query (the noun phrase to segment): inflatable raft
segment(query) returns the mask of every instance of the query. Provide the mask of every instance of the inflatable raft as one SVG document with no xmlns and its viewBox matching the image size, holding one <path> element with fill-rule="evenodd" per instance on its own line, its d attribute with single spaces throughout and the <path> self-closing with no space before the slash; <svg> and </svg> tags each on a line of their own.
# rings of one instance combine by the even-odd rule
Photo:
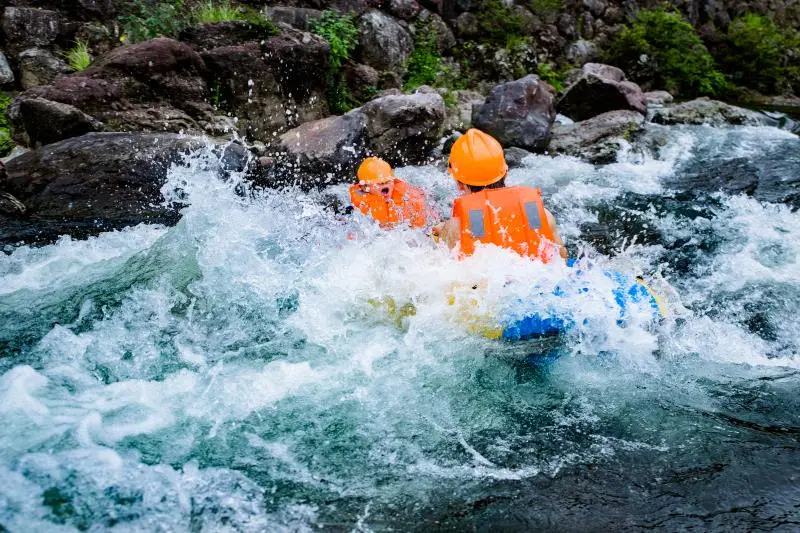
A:
<svg viewBox="0 0 800 533">
<path fill-rule="evenodd" d="M 583 298 L 588 304 L 601 300 L 615 315 L 616 323 L 622 327 L 633 317 L 645 318 L 655 325 L 665 316 L 666 311 L 663 299 L 645 283 L 642 277 L 611 271 L 601 271 L 605 281 L 600 288 L 594 287 L 585 274 L 588 269 L 571 260 L 567 264 L 573 270 L 569 279 L 547 292 L 533 293 L 529 302 L 516 302 L 520 305 L 510 305 L 496 314 L 479 311 L 480 294 L 459 299 L 451 294 L 449 303 L 459 307 L 457 320 L 471 333 L 478 334 L 487 338 L 509 341 L 518 341 L 563 335 L 579 325 L 579 320 L 568 310 L 575 306 L 558 305 L 558 299 L 568 298 L 580 304 Z M 548 302 L 537 308 L 537 301 Z M 598 294 L 598 291 L 610 291 L 606 294 Z"/>
</svg>

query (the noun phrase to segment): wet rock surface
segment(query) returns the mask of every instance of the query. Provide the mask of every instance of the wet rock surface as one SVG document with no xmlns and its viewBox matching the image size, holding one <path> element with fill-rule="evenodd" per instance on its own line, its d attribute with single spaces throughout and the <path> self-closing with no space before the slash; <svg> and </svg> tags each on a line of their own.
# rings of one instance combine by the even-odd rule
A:
<svg viewBox="0 0 800 533">
<path fill-rule="evenodd" d="M 360 23 L 360 54 L 363 62 L 379 70 L 390 70 L 403 64 L 409 57 L 413 49 L 413 42 L 410 34 L 396 19 L 378 10 L 371 10 L 362 16 Z"/>
<path fill-rule="evenodd" d="M 731 105 L 705 97 L 679 104 L 660 108 L 654 111 L 652 118 L 653 122 L 666 125 L 683 124 L 720 126 L 727 125 L 758 125 L 763 123 L 764 119 L 759 113 Z"/>
<path fill-rule="evenodd" d="M 165 205 L 161 192 L 170 165 L 179 161 L 182 155 L 209 143 L 208 139 L 170 134 L 110 133 L 92 133 L 45 146 L 9 160 L 5 165 L 7 174 L 0 187 L 2 192 L 13 197 L 26 207 L 26 212 L 11 216 L 6 212 L 0 215 L 0 245 L 24 242 L 41 244 L 53 241 L 60 235 L 66 234 L 79 238 L 143 222 L 173 224 L 179 219 L 178 206 Z"/>
<path fill-rule="evenodd" d="M 518 80 L 498 85 L 490 93 L 483 105 L 475 108 L 473 119 L 474 126 L 492 135 L 505 147 L 514 146 L 532 151 L 543 151 L 549 142 L 551 128 L 556 116 L 554 95 L 551 87 L 534 75 L 529 75 Z"/>
<path fill-rule="evenodd" d="M 40 98 L 27 98 L 21 100 L 18 105 L 19 120 L 28 136 L 28 144 L 35 147 L 52 143 L 65 139 L 82 135 L 91 132 L 104 131 L 104 125 L 73 106 Z"/>
<path fill-rule="evenodd" d="M 584 120 L 609 111 L 620 110 L 630 110 L 645 114 L 646 107 L 644 94 L 639 86 L 633 82 L 627 81 L 622 70 L 612 66 L 594 63 L 587 63 L 581 70 L 575 81 L 566 90 L 557 105 L 559 112 L 576 121 Z"/>
<path fill-rule="evenodd" d="M 611 111 L 580 122 L 569 124 L 557 124 L 553 126 L 551 139 L 547 150 L 552 153 L 575 156 L 596 164 L 608 163 L 614 161 L 623 140 L 630 140 L 635 134 L 643 129 L 644 117 L 639 113 L 632 111 Z"/>
</svg>

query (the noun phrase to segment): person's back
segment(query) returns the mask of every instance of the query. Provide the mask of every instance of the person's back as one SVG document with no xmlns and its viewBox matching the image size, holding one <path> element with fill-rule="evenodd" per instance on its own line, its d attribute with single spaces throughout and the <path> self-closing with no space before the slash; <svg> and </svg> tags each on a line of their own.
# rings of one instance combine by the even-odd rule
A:
<svg viewBox="0 0 800 533">
<path fill-rule="evenodd" d="M 427 208 L 424 191 L 395 177 L 391 167 L 384 161 L 375 157 L 369 157 L 361 164 L 357 172 L 358 182 L 350 186 L 349 190 L 350 198 L 354 208 L 379 222 L 382 227 L 387 228 L 395 227 L 402 224 L 407 224 L 412 227 L 424 227 L 427 222 L 426 212 Z"/>
<path fill-rule="evenodd" d="M 473 254 L 478 243 L 491 244 L 512 250 L 524 256 L 535 257 L 547 262 L 557 254 L 566 259 L 566 250 L 558 233 L 554 217 L 544 206 L 539 189 L 523 186 L 505 187 L 505 179 L 508 169 L 501 146 L 494 138 L 476 129 L 471 129 L 454 143 L 450 156 L 450 171 L 464 195 L 454 201 L 452 218 L 443 224 L 437 231 L 450 247 L 458 247 L 463 256 Z"/>
</svg>

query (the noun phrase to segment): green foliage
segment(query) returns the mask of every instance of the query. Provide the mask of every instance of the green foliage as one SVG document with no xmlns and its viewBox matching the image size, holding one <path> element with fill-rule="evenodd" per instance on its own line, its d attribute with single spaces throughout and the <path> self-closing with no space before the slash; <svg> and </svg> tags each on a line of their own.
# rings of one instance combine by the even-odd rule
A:
<svg viewBox="0 0 800 533">
<path fill-rule="evenodd" d="M 404 90 L 411 91 L 422 85 L 434 85 L 443 71 L 442 58 L 437 47 L 436 30 L 429 24 L 422 24 L 417 29 L 415 37 L 414 49 L 406 64 Z"/>
<path fill-rule="evenodd" d="M 344 62 L 349 59 L 358 42 L 359 31 L 355 24 L 355 16 L 351 14 L 344 14 L 333 11 L 324 11 L 318 19 L 309 21 L 309 25 L 312 32 L 324 38 L 330 44 L 330 54 L 328 76 L 328 101 L 329 109 L 334 113 L 344 113 L 358 105 L 341 74 L 341 68 Z"/>
<path fill-rule="evenodd" d="M 795 31 L 778 27 L 772 19 L 766 16 L 750 13 L 733 21 L 729 26 L 725 45 L 718 50 L 717 57 L 722 67 L 732 82 L 766 93 L 772 93 L 790 90 L 792 82 L 797 83 L 800 75 L 800 61 L 797 56 L 800 45 L 800 35 Z"/>
<path fill-rule="evenodd" d="M 510 75 L 514 80 L 525 76 L 537 65 L 535 53 L 534 54 L 535 46 L 532 38 L 519 36 L 512 36 L 507 39 L 506 45 L 503 48 L 504 54 L 504 58 L 497 67 L 501 67 L 503 71 Z"/>
<path fill-rule="evenodd" d="M 344 14 L 333 11 L 324 11 L 320 18 L 308 21 L 312 32 L 324 38 L 330 44 L 330 63 L 333 68 L 338 70 L 349 57 L 358 42 L 359 31 L 355 24 L 355 16 L 349 13 Z"/>
<path fill-rule="evenodd" d="M 215 23 L 219 22 L 244 20 L 244 13 L 240 10 L 232 6 L 229 1 L 225 1 L 217 3 L 209 0 L 195 8 L 192 13 L 194 20 L 200 23 Z"/>
<path fill-rule="evenodd" d="M 605 60 L 618 66 L 634 79 L 641 82 L 649 82 L 655 87 L 690 96 L 701 94 L 714 95 L 726 88 L 727 84 L 724 77 L 717 69 L 712 57 L 689 22 L 679 13 L 660 9 L 641 10 L 634 21 L 622 30 L 611 45 Z"/>
<path fill-rule="evenodd" d="M 558 12 L 564 8 L 564 4 L 563 0 L 529 0 L 528 5 L 532 12 L 538 15 L 545 15 Z"/>
<path fill-rule="evenodd" d="M 457 94 L 454 90 L 446 89 L 442 95 L 442 97 L 446 107 L 450 109 L 456 109 L 458 102 Z"/>
<path fill-rule="evenodd" d="M 85 41 L 77 40 L 72 48 L 66 52 L 65 57 L 69 66 L 73 71 L 78 72 L 85 70 L 91 62 L 91 57 L 88 49 L 88 45 Z"/>
<path fill-rule="evenodd" d="M 564 80 L 565 74 L 564 70 L 555 70 L 551 63 L 540 63 L 537 68 L 537 76 L 552 86 L 560 94 L 564 88 Z"/>
<path fill-rule="evenodd" d="M 13 100 L 7 93 L 0 91 L 0 157 L 4 157 L 10 153 L 14 146 L 14 143 L 11 139 L 11 128 L 6 113 Z"/>
<path fill-rule="evenodd" d="M 183 0 L 150 4 L 143 0 L 136 0 L 125 5 L 123 9 L 124 14 L 118 17 L 123 27 L 123 34 L 122 41 L 127 42 L 137 42 L 158 37 L 177 37 L 180 31 L 186 27 Z"/>
<path fill-rule="evenodd" d="M 476 14 L 481 35 L 481 41 L 503 46 L 511 39 L 522 35 L 525 24 L 525 20 L 511 9 L 503 0 L 483 0 L 481 3 L 481 8 Z"/>
</svg>

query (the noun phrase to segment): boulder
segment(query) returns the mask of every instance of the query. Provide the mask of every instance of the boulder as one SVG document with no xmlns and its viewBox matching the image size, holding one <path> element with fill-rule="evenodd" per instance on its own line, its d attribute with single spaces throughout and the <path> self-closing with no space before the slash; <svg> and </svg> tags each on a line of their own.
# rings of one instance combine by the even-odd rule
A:
<svg viewBox="0 0 800 533">
<path fill-rule="evenodd" d="M 419 16 L 419 20 L 428 25 L 431 30 L 435 32 L 436 38 L 437 48 L 440 54 L 445 54 L 456 45 L 456 39 L 452 31 L 440 16 L 424 9 Z"/>
<path fill-rule="evenodd" d="M 25 90 L 36 86 L 50 84 L 59 77 L 72 72 L 69 67 L 63 60 L 56 58 L 49 50 L 34 48 L 24 50 L 19 55 L 20 83 Z"/>
<path fill-rule="evenodd" d="M 679 124 L 687 124 L 698 125 L 703 124 L 715 126 L 729 125 L 758 125 L 764 123 L 764 118 L 759 113 L 720 102 L 707 97 L 703 97 L 688 102 L 664 107 L 655 110 L 652 117 L 653 122 L 666 125 Z"/>
<path fill-rule="evenodd" d="M 27 208 L 23 219 L 0 215 L 0 245 L 13 244 L 20 242 L 43 244 L 54 240 L 64 233 L 79 238 L 144 222 L 171 224 L 179 220 L 178 206 L 165 206 L 161 192 L 171 165 L 180 162 L 182 155 L 210 143 L 207 139 L 173 134 L 109 133 L 92 133 L 45 146 L 11 159 L 6 163 L 7 177 L 2 186 L 3 192 L 13 196 Z M 217 146 L 216 151 L 222 156 L 223 149 Z"/>
<path fill-rule="evenodd" d="M 410 34 L 399 22 L 390 16 L 378 10 L 368 10 L 361 18 L 360 25 L 360 52 L 363 62 L 379 70 L 391 70 L 402 66 L 408 58 L 413 50 L 413 42 Z"/>
<path fill-rule="evenodd" d="M 445 104 L 440 94 L 418 94 L 386 96 L 370 101 L 361 108 L 367 119 L 367 129 L 370 147 L 373 153 L 394 165 L 415 164 L 423 162 L 437 144 L 441 136 L 445 115 Z"/>
<path fill-rule="evenodd" d="M 56 142 L 67 138 L 79 136 L 91 132 L 104 130 L 103 124 L 72 106 L 39 98 L 21 98 L 18 104 L 18 113 L 30 146 L 39 146 Z"/>
<path fill-rule="evenodd" d="M 472 13 L 466 12 L 459 15 L 455 20 L 454 25 L 456 33 L 461 39 L 472 39 L 479 36 L 480 32 L 480 26 L 477 17 Z"/>
<path fill-rule="evenodd" d="M 416 0 L 390 0 L 384 4 L 384 8 L 393 16 L 399 19 L 408 21 L 414 19 L 420 12 L 422 8 Z"/>
<path fill-rule="evenodd" d="M 2 25 L 4 40 L 9 51 L 16 52 L 27 48 L 48 46 L 54 43 L 61 34 L 62 26 L 60 18 L 57 12 L 48 10 L 22 7 L 6 7 L 3 14 Z"/>
<path fill-rule="evenodd" d="M 474 91 L 464 90 L 453 91 L 455 98 L 455 105 L 451 107 L 446 107 L 446 116 L 443 129 L 446 132 L 455 130 L 460 131 L 465 131 L 472 126 L 473 107 L 484 105 L 486 98 L 480 94 Z"/>
<path fill-rule="evenodd" d="M 360 110 L 355 110 L 340 116 L 332 116 L 324 119 L 308 122 L 281 135 L 279 144 L 282 154 L 272 176 L 268 178 L 269 184 L 298 184 L 305 188 L 327 185 L 348 180 L 352 177 L 358 164 L 368 153 L 366 117 Z"/>
<path fill-rule="evenodd" d="M 269 28 L 244 21 L 225 21 L 214 23 L 202 24 L 188 28 L 181 33 L 180 39 L 197 50 L 208 50 L 224 46 L 229 46 L 251 41 L 260 41 L 268 38 L 275 34 Z"/>
<path fill-rule="evenodd" d="M 666 104 L 672 103 L 674 99 L 670 93 L 666 91 L 652 91 L 644 93 L 645 101 L 647 106 L 660 106 Z"/>
<path fill-rule="evenodd" d="M 353 97 L 358 101 L 366 101 L 374 97 L 377 93 L 380 80 L 380 73 L 370 66 L 349 61 L 343 67 L 343 75 L 349 89 Z"/>
<path fill-rule="evenodd" d="M 644 117 L 640 114 L 633 111 L 622 110 L 608 112 L 583 121 L 570 124 L 556 124 L 552 130 L 552 135 L 548 148 L 550 153 L 569 155 L 579 157 L 595 164 L 614 162 L 617 153 L 621 147 L 621 140 L 630 140 L 633 135 L 643 129 Z"/>
<path fill-rule="evenodd" d="M 587 63 L 582 68 L 576 81 L 566 89 L 558 104 L 559 112 L 575 120 L 584 120 L 609 111 L 618 110 L 630 110 L 645 114 L 646 110 L 644 94 L 639 86 L 632 82 L 626 81 L 624 74 L 620 69 L 607 65 L 592 63 Z"/>
<path fill-rule="evenodd" d="M 595 43 L 588 40 L 580 39 L 570 44 L 567 49 L 566 54 L 567 59 L 572 63 L 579 64 L 583 64 L 598 57 L 599 52 Z"/>
<path fill-rule="evenodd" d="M 3 52 L 0 52 L 0 86 L 9 85 L 13 84 L 15 80 L 14 74 Z"/>
<path fill-rule="evenodd" d="M 492 89 L 484 104 L 476 108 L 472 118 L 474 126 L 492 135 L 505 147 L 514 146 L 532 151 L 543 151 L 549 140 L 551 128 L 556 116 L 553 88 L 534 75 L 529 75 L 518 80 L 501 84 Z"/>
<path fill-rule="evenodd" d="M 115 18 L 116 12 L 113 0 L 75 0 L 65 5 L 73 17 L 83 21 L 102 20 L 109 20 Z"/>
<path fill-rule="evenodd" d="M 282 23 L 304 31 L 309 30 L 309 22 L 320 17 L 323 11 L 315 9 L 304 8 L 285 6 L 268 7 L 267 14 L 269 19 L 278 24 Z"/>
<path fill-rule="evenodd" d="M 519 168 L 523 166 L 523 160 L 527 157 L 533 155 L 532 153 L 526 150 L 520 148 L 514 147 L 510 147 L 504 150 L 504 154 L 506 162 L 509 168 Z"/>
</svg>

